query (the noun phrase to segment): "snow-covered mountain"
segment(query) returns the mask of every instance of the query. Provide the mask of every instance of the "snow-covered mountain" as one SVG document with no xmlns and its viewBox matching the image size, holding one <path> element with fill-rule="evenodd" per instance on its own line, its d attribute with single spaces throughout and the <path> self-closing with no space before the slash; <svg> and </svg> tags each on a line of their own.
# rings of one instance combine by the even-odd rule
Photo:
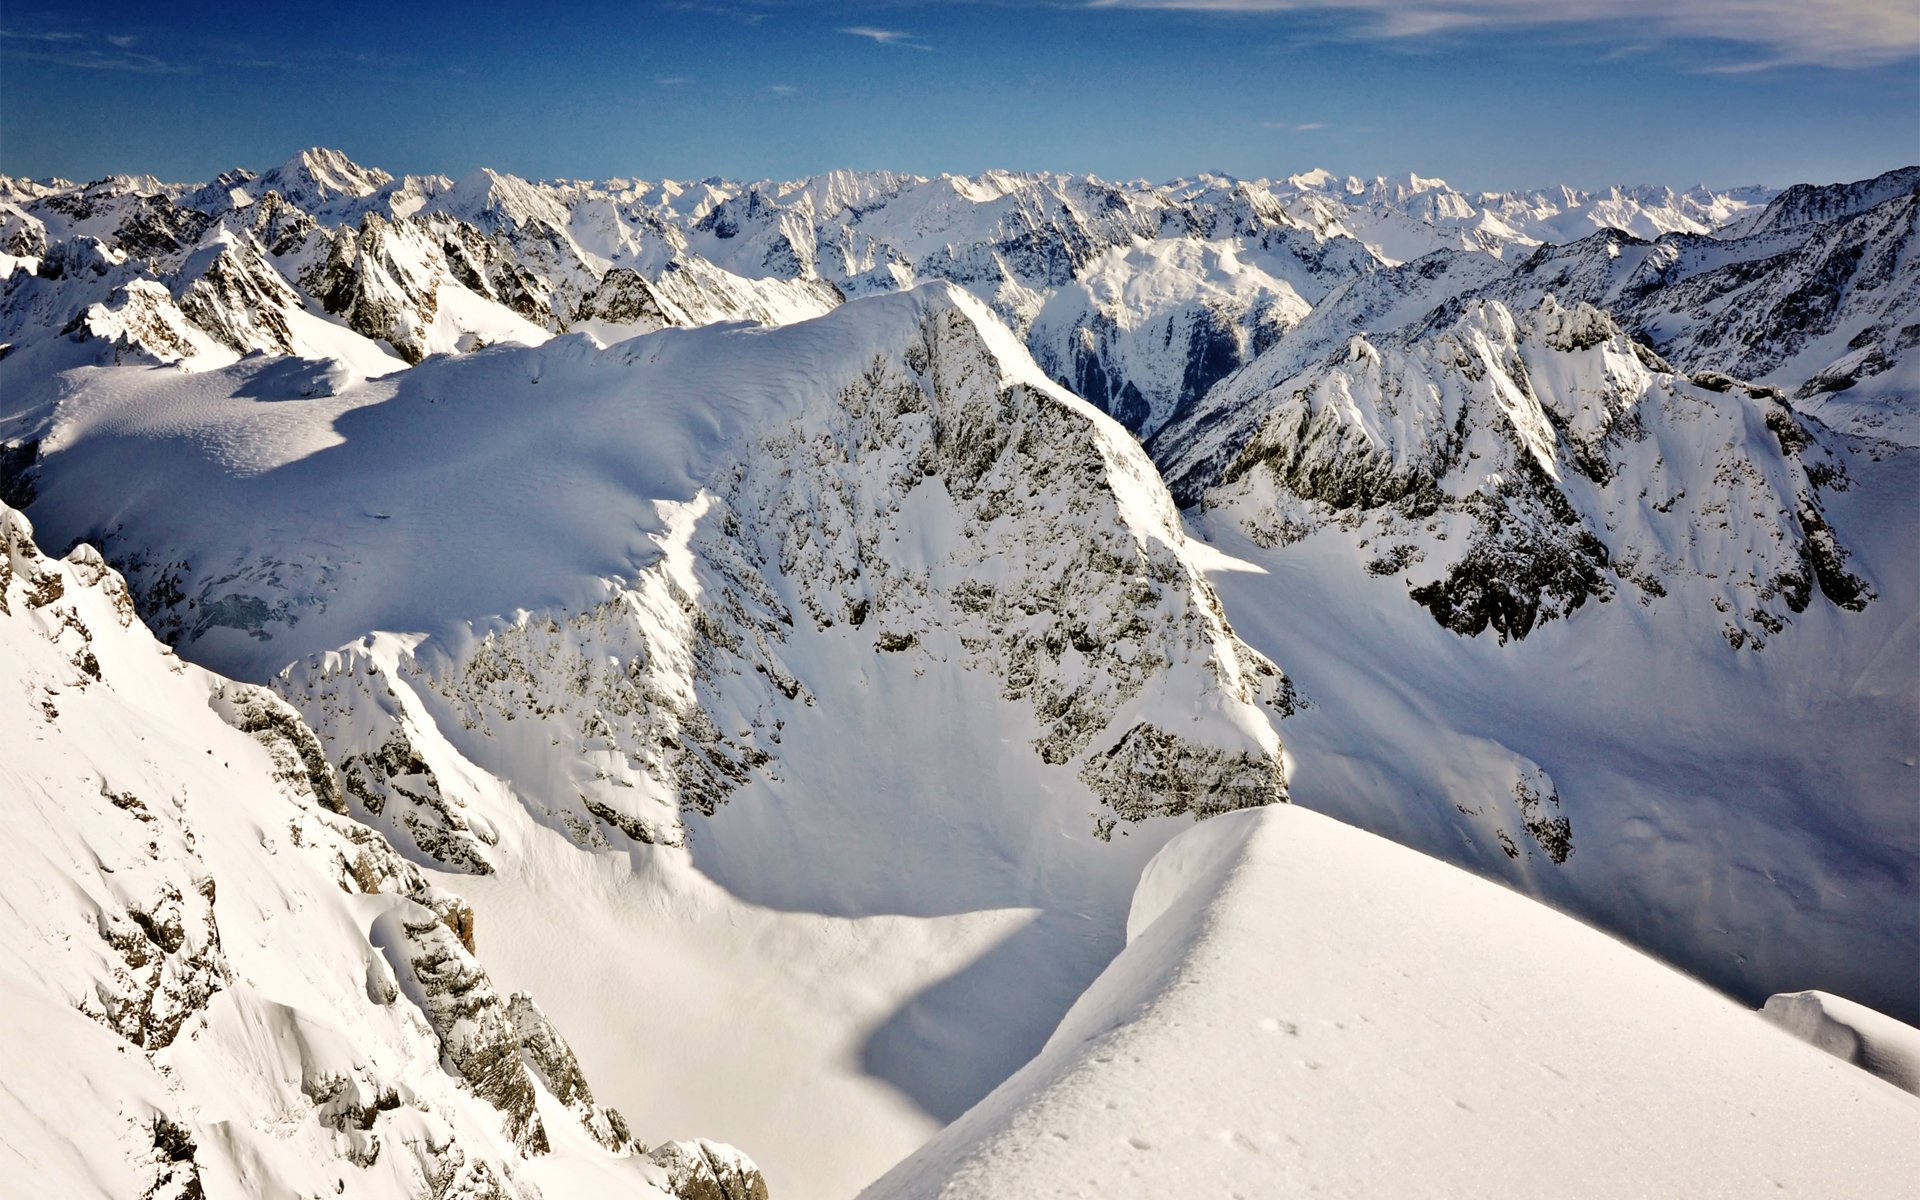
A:
<svg viewBox="0 0 1920 1200">
<path fill-rule="evenodd" d="M 1301 319 L 1336 284 L 1364 272 L 1447 247 L 1507 259 L 1516 251 L 1609 227 L 1648 237 L 1678 231 L 1703 234 L 1758 207 L 1770 193 L 1628 189 L 1465 195 L 1435 179 L 1340 181 L 1323 172 L 1256 182 L 1209 176 L 1163 185 L 1109 183 L 1092 177 L 994 172 L 970 178 L 839 172 L 791 183 L 530 182 L 484 169 L 464 178 L 393 176 L 316 148 L 260 175 L 237 169 L 206 185 L 164 185 L 148 177 L 118 176 L 82 187 L 0 180 L 0 229 L 8 255 L 34 259 L 77 237 L 105 246 L 65 253 L 127 255 L 123 276 L 60 300 L 10 298 L 0 336 L 17 345 L 34 339 L 27 325 L 72 325 L 170 360 L 249 352 L 322 352 L 376 363 L 383 353 L 406 359 L 578 329 L 608 341 L 664 325 L 733 320 L 780 323 L 819 314 L 843 299 L 948 279 L 986 299 L 1051 374 L 1146 436 Z M 226 304 L 178 312 L 202 270 L 183 275 L 179 257 L 193 247 L 240 241 L 247 269 L 230 271 L 252 282 Z M 323 318 L 376 344 L 348 347 L 296 341 L 297 312 Z M 278 282 L 260 272 L 259 253 L 276 267 Z M 151 285 L 164 280 L 172 305 Z"/>
<path fill-rule="evenodd" d="M 1920 586 L 1911 314 L 1920 304 L 1911 171 L 1826 189 L 1463 194 L 1427 178 L 1111 183 L 1079 175 L 836 173 L 794 183 L 531 182 L 497 173 L 395 177 L 319 150 L 203 184 L 0 182 L 0 496 L 74 558 L 17 574 L 103 581 L 192 666 L 166 693 L 77 684 L 95 616 L 26 602 L 19 694 L 70 688 L 138 710 L 127 727 L 208 709 L 138 768 L 186 805 L 164 814 L 185 956 L 125 1005 L 50 956 L 86 908 L 52 906 L 21 926 L 22 996 L 205 1021 L 241 977 L 311 979 L 347 1056 L 448 1128 L 362 1169 L 364 1127 L 221 1037 L 224 1074 L 169 1084 L 178 1040 L 102 1090 L 173 1098 L 129 1114 L 118 1148 L 59 1149 L 150 1172 L 156 1113 L 191 1138 L 211 1195 L 278 1173 L 219 1104 L 292 1115 L 283 1160 L 406 1193 L 450 1143 L 506 1187 L 598 1195 L 592 1177 L 731 1200 L 765 1185 L 717 1142 L 634 1152 L 606 1105 L 647 1136 L 693 1130 L 751 1152 L 780 1197 L 847 1197 L 926 1144 L 878 1194 L 942 1179 L 987 1195 L 1041 1187 L 1001 1154 L 1041 1163 L 1021 1134 L 1133 1082 L 1095 1054 L 1112 1025 L 1155 1053 L 1244 1056 L 1239 1039 L 1163 1040 L 1155 1012 L 1212 1020 L 1267 972 L 1187 986 L 1168 963 L 1272 938 L 1290 838 L 1393 904 L 1468 888 L 1425 962 L 1493 956 L 1472 930 L 1547 919 L 1528 902 L 1310 818 L 1242 816 L 1183 838 L 1195 821 L 1292 800 L 1492 878 L 1612 932 L 1746 1002 L 1816 987 L 1913 1020 L 1920 949 L 1920 829 L 1912 804 Z M 1727 1089 L 1803 1086 L 1837 1104 L 1879 1092 L 1617 946 L 1620 973 L 1669 1001 Z M 49 844 L 126 849 L 97 779 L 38 758 L 7 789 L 75 799 L 31 826 Z M 1615 1111 L 1674 1035 L 1661 1010 L 1601 1037 L 1565 1111 Z M 225 908 L 331 922 L 311 963 L 211 939 Z M 1475 965 L 1578 1036 L 1594 1007 L 1545 993 L 1550 953 Z M 1433 1028 L 1470 1031 L 1476 986 L 1451 975 L 1407 986 L 1454 1006 Z M 1408 947 L 1333 913 L 1324 940 L 1410 964 Z M 108 777 L 127 741 L 86 724 L 58 744 Z M 1129 905 L 1207 915 L 1128 949 Z M 355 1041 L 376 960 L 405 995 Z M 401 965 L 481 997 L 464 1020 Z M 1839 1132 L 1786 1174 L 1832 1180 Z M 208 749 L 248 780 L 195 810 L 212 776 Z M 50 894 L 70 860 L 49 851 L 19 886 Z M 1370 1096 L 1398 1075 L 1364 1054 L 1346 1059 Z M 1541 1097 L 1504 1075 L 1495 1110 L 1535 1110 Z M 1123 1192 L 1124 1136 L 1088 1177 Z M 349 869 L 364 845 L 382 871 L 378 905 Z M 1655 1180 L 1646 1161 L 1609 1157 L 1594 1177 Z M 74 866 L 90 897 L 131 874 Z M 167 655 L 121 617 L 131 660 Z"/>
<path fill-rule="evenodd" d="M 1051 383 L 985 307 L 949 284 L 932 284 L 780 328 L 669 329 L 604 350 L 581 336 L 463 355 L 332 390 L 300 359 L 255 357 L 215 370 L 116 367 L 70 398 L 49 391 L 39 408 L 33 511 L 52 537 L 97 540 L 131 572 L 134 593 L 157 627 L 195 658 L 270 684 L 311 723 L 337 776 L 346 810 L 422 866 L 504 879 L 502 901 L 519 910 L 590 860 L 615 855 L 629 881 L 728 918 L 742 902 L 774 909 L 785 940 L 816 937 L 823 920 L 872 954 L 912 953 L 916 973 L 977 951 L 983 921 L 1015 920 L 1022 962 L 1046 964 L 968 1017 L 987 1064 L 1011 1070 L 1117 947 L 1138 862 L 1188 819 L 1286 798 L 1276 723 L 1293 701 L 1283 676 L 1233 635 L 1150 460 L 1121 426 Z M 876 1090 L 853 1101 L 883 1130 L 825 1180 L 857 1187 L 923 1135 L 925 1119 Z M 992 1084 L 961 1044 L 933 1052 L 931 1079 L 896 1078 L 929 1113 L 955 1113 Z M 844 1112 L 780 1113 L 736 1135 L 776 1178 Z M 638 1030 L 686 1018 L 665 995 L 627 1001 Z M 607 932 L 630 945 L 646 931 L 615 923 Z"/>
<path fill-rule="evenodd" d="M 681 809 L 706 812 L 780 752 L 781 730 L 837 687 L 810 635 L 887 654 L 921 674 L 979 670 L 1031 712 L 1036 760 L 1091 788 L 1099 828 L 1162 811 L 1210 811 L 1283 797 L 1276 738 L 1255 705 L 1286 712 L 1284 680 L 1236 641 L 1183 550 L 1179 520 L 1144 453 L 1119 427 L 1048 383 L 990 314 L 951 285 L 938 284 L 776 330 L 703 329 L 601 350 L 583 337 L 440 362 L 288 406 L 264 398 L 291 385 L 310 392 L 307 367 L 259 358 L 195 375 L 135 370 L 45 410 L 34 513 L 57 538 L 94 540 L 125 564 L 148 619 L 197 659 L 251 678 L 298 664 L 279 686 L 334 745 L 350 796 L 433 859 L 483 870 L 488 836 L 450 811 L 432 772 L 413 767 L 422 721 L 465 746 L 463 757 L 513 779 L 543 818 L 568 822 L 592 843 L 612 829 L 646 842 L 679 843 Z M 100 508 L 105 483 L 160 455 L 174 463 Z M 1224 719 L 1191 737 L 1172 717 L 1195 705 Z M 538 512 L 541 536 L 508 552 L 499 539 Z M 1191 804 L 1174 804 L 1166 780 L 1194 776 Z M 503 726 L 519 717 L 539 734 L 530 741 Z M 419 710 L 386 693 L 419 690 Z"/>
<path fill-rule="evenodd" d="M 1681 373 L 1594 306 L 1542 296 L 1531 308 L 1463 296 L 1385 335 L 1356 332 L 1319 353 L 1357 315 L 1397 315 L 1390 302 L 1428 282 L 1409 267 L 1384 275 L 1383 300 L 1362 292 L 1211 392 L 1197 415 L 1155 438 L 1154 448 L 1201 536 L 1244 563 L 1215 575 L 1238 630 L 1287 669 L 1314 707 L 1286 723 L 1296 800 L 1545 894 L 1756 1003 L 1815 962 L 1850 979 L 1841 992 L 1905 1013 L 1920 932 L 1909 903 L 1920 847 L 1904 756 L 1920 723 L 1910 673 L 1920 569 L 1906 532 L 1920 516 L 1911 451 L 1838 433 L 1797 412 L 1783 393 L 1717 373 Z M 1800 960 L 1764 962 L 1753 946 Z M 1775 828 L 1823 831 L 1778 840 Z M 1672 856 L 1648 858 L 1650 839 Z"/>
<path fill-rule="evenodd" d="M 233 682 L 181 661 L 140 623 L 124 582 L 86 545 L 59 561 L 43 554 L 21 514 L 0 506 L 0 642 L 5 645 L 7 850 L 4 1006 L 9 1030 L 0 1123 L 13 1188 L 44 1195 L 199 1196 L 536 1197 L 542 1185 L 599 1195 L 706 1197 L 717 1164 L 752 1190 L 758 1171 L 730 1147 L 666 1142 L 649 1158 L 618 1113 L 597 1103 L 572 1049 L 529 994 L 498 989 L 473 953 L 486 933 L 463 898 L 431 883 L 375 833 L 350 818 L 320 742 L 286 703 L 261 686 Z"/>
</svg>

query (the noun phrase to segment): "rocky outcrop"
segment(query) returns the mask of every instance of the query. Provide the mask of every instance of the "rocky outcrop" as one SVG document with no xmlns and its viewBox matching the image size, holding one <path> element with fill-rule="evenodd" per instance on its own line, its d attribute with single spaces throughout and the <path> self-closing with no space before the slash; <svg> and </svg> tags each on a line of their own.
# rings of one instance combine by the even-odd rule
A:
<svg viewBox="0 0 1920 1200">
<path fill-rule="evenodd" d="M 22 802 L 9 813 L 10 859 L 0 898 L 18 917 L 1 932 L 7 1007 L 36 1032 L 9 1047 L 9 1080 L 33 1088 L 40 1115 L 0 1130 L 22 1157 L 14 1182 L 47 1195 L 86 1191 L 185 1200 L 221 1181 L 319 1172 L 327 1180 L 352 1177 L 368 1195 L 530 1199 L 538 1194 L 523 1178 L 526 1157 L 551 1152 L 538 1105 L 557 1102 L 610 1157 L 641 1153 L 615 1111 L 597 1105 L 573 1051 L 528 995 L 503 998 L 476 957 L 473 908 L 428 881 L 378 834 L 344 817 L 317 739 L 271 691 L 213 676 L 176 660 L 137 622 L 125 583 L 85 544 L 60 561 L 44 555 L 18 512 L 0 507 L 0 669 L 8 678 L 0 719 L 23 734 L 5 769 Z M 637 1170 L 627 1195 L 658 1195 Z"/>
<path fill-rule="evenodd" d="M 342 318 L 352 330 L 373 340 L 384 342 L 409 363 L 417 363 L 427 354 L 427 330 L 437 313 L 439 277 L 432 267 L 415 256 L 398 257 L 392 244 L 398 235 L 391 223 L 371 211 L 362 217 L 357 230 L 345 231 L 336 237 L 326 259 L 303 274 L 300 283 L 330 313 Z"/>
<path fill-rule="evenodd" d="M 744 428 L 698 471 L 703 484 L 696 501 L 672 505 L 656 562 L 633 577 L 601 581 L 606 599 L 573 611 L 543 609 L 472 623 L 470 635 L 424 641 L 379 635 L 293 665 L 274 684 L 318 732 L 352 811 L 428 861 L 468 871 L 489 871 L 492 825 L 449 780 L 494 776 L 536 815 L 584 846 L 682 844 L 688 815 L 712 816 L 743 783 L 781 768 L 785 724 L 819 702 L 817 639 L 848 637 L 910 670 L 980 675 L 1031 724 L 1030 746 L 1040 763 L 1090 787 L 1095 829 L 1173 812 L 1200 815 L 1286 797 L 1272 719 L 1291 710 L 1292 694 L 1279 670 L 1232 635 L 1211 589 L 1184 556 L 1177 515 L 1135 444 L 1084 406 L 1046 386 L 970 300 L 940 292 L 885 301 L 885 310 L 919 314 L 872 357 L 847 359 L 780 419 Z M 1164 719 L 1152 737 L 1128 733 L 1158 706 L 1224 705 L 1232 719 L 1192 731 Z"/>
<path fill-rule="evenodd" d="M 632 269 L 616 267 L 608 271 L 595 290 L 581 299 L 576 315 L 576 321 L 590 321 L 628 328 L 636 335 L 667 326 L 692 324 L 691 320 L 669 301 L 664 300 L 644 277 Z"/>
<path fill-rule="evenodd" d="M 1852 610 L 1870 601 L 1870 588 L 1845 568 L 1846 553 L 1821 513 L 1820 492 L 1847 486 L 1842 462 L 1802 427 L 1779 394 L 1721 377 L 1687 379 L 1627 336 L 1600 309 L 1545 298 L 1536 309 L 1515 312 L 1494 301 L 1467 301 L 1444 307 L 1416 328 L 1386 339 L 1353 338 L 1343 351 L 1247 402 L 1268 415 L 1202 502 L 1229 511 L 1257 543 L 1281 545 L 1338 525 L 1367 555 L 1371 575 L 1406 578 L 1409 597 L 1454 633 L 1523 639 L 1540 624 L 1627 594 L 1638 604 L 1691 603 L 1724 612 L 1729 644 L 1758 648 L 1816 599 Z"/>
<path fill-rule="evenodd" d="M 769 1188 L 756 1164 L 732 1147 L 701 1139 L 662 1143 L 649 1156 L 652 1162 L 666 1170 L 670 1192 L 681 1200 L 768 1200 Z"/>
</svg>

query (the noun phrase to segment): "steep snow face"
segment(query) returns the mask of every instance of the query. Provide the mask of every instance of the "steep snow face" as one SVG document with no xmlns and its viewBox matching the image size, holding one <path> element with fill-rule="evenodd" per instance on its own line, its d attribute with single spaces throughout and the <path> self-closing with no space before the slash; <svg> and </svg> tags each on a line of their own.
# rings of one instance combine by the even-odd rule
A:
<svg viewBox="0 0 1920 1200">
<path fill-rule="evenodd" d="M 49 524 L 109 534 L 151 612 L 189 654 L 271 682 L 317 729 L 349 810 L 418 861 L 468 875 L 483 919 L 512 929 L 515 980 L 578 979 L 556 1012 L 562 1026 L 599 1029 L 587 1062 L 625 1108 L 648 1115 L 683 1090 L 800 1195 L 847 1195 L 1018 1066 L 1118 944 L 1127 894 L 1142 857 L 1192 818 L 1286 797 L 1276 719 L 1290 708 L 1286 680 L 1232 634 L 1150 462 L 1121 426 L 1051 384 L 977 300 L 938 285 L 844 305 L 822 320 L 774 329 L 665 330 L 602 350 L 580 337 L 447 359 L 308 399 L 279 399 L 283 366 L 256 359 L 198 375 L 122 369 L 46 415 L 34 510 Z M 720 999 L 635 955 L 641 945 L 727 980 L 742 958 L 768 962 L 765 980 Z M 663 1028 L 701 1049 L 657 1083 L 648 1066 Z M 149 482 L 102 506 L 101 480 L 138 463 Z M 849 1112 L 872 1134 L 857 1146 L 817 1150 Z M 527 912 L 551 912 L 582 952 L 565 954 Z M 820 964 L 861 962 L 857 988 Z"/>
<path fill-rule="evenodd" d="M 537 1196 L 540 1183 L 590 1185 L 596 1195 L 657 1196 L 674 1193 L 673 1151 L 647 1159 L 616 1112 L 598 1105 L 567 1043 L 526 993 L 503 996 L 476 957 L 473 911 L 349 818 L 316 736 L 273 693 L 183 664 L 139 623 L 125 583 L 86 545 L 59 562 L 43 555 L 17 511 L 0 506 L 0 627 L 9 751 L 0 768 L 10 852 L 0 897 L 10 915 L 0 936 L 7 964 L 0 999 L 11 1034 L 0 1130 L 17 1186 L 42 1194 L 80 1196 Z"/>
<path fill-rule="evenodd" d="M 917 670 L 983 670 L 1033 717 L 1027 752 L 1096 804 L 1091 829 L 1168 811 L 1204 813 L 1283 797 L 1276 738 L 1258 706 L 1286 710 L 1284 680 L 1238 642 L 1184 554 L 1177 516 L 1144 456 L 1119 428 L 1049 385 L 991 317 L 960 293 L 938 286 L 782 332 L 717 331 L 640 339 L 604 353 L 581 339 L 451 361 L 292 405 L 263 398 L 298 380 L 263 362 L 192 376 L 131 372 L 49 412 L 40 440 L 37 514 L 63 537 L 98 536 L 126 563 L 151 619 L 191 655 L 258 679 L 298 659 L 283 688 L 331 740 L 349 793 L 368 815 L 435 860 L 482 870 L 489 833 L 452 810 L 439 772 L 415 760 L 421 722 L 442 726 L 479 768 L 511 780 L 542 818 L 569 821 L 590 845 L 608 828 L 643 841 L 677 842 L 680 811 L 709 812 L 755 769 L 778 757 L 779 730 L 821 690 L 789 643 L 839 630 Z M 174 466 L 102 507 L 102 479 L 160 454 Z M 382 629 L 419 636 L 357 641 Z M 1215 714 L 1190 737 L 1191 712 Z"/>
<path fill-rule="evenodd" d="M 1295 807 L 1229 816 L 1180 836 L 1153 860 L 1136 891 L 1127 947 L 1069 1013 L 1038 1059 L 866 1192 L 865 1197 L 1144 1197 L 1313 1191 L 1326 1195 L 1503 1194 L 1540 1188 L 1576 1197 L 1650 1193 L 1738 1197 L 1784 1189 L 1863 1198 L 1902 1192 L 1920 1167 L 1911 1135 L 1920 1101 L 1809 1048 L 1697 983 L 1566 917 L 1427 857 Z M 1551 1182 L 1514 1158 L 1513 1144 L 1546 1128 L 1554 1148 Z"/>
</svg>

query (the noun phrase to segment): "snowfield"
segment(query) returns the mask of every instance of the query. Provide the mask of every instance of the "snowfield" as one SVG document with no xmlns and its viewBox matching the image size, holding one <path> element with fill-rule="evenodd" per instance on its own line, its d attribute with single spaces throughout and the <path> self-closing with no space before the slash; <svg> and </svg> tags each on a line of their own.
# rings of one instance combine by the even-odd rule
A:
<svg viewBox="0 0 1920 1200">
<path fill-rule="evenodd" d="M 1908 1194 L 1920 1172 L 1920 1100 L 1817 1052 L 1698 983 L 1579 923 L 1455 868 L 1295 806 L 1226 815 L 1177 837 L 1148 865 L 1134 900 L 1126 949 L 1079 1000 L 1039 1056 L 973 1110 L 864 1193 L 864 1198 L 1054 1197 L 1496 1195 L 1747 1197 L 1774 1193 L 1874 1197 Z"/>
</svg>

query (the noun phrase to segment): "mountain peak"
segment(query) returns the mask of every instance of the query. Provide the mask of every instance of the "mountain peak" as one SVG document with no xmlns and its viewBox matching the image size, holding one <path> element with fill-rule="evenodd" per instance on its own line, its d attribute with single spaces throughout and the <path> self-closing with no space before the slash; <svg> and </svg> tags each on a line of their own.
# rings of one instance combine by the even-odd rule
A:
<svg viewBox="0 0 1920 1200">
<path fill-rule="evenodd" d="M 300 195 L 324 201 L 339 198 L 359 198 L 372 194 L 394 178 L 382 169 L 361 167 L 340 150 L 314 146 L 298 153 L 263 177 L 290 199 L 289 187 Z"/>
</svg>

